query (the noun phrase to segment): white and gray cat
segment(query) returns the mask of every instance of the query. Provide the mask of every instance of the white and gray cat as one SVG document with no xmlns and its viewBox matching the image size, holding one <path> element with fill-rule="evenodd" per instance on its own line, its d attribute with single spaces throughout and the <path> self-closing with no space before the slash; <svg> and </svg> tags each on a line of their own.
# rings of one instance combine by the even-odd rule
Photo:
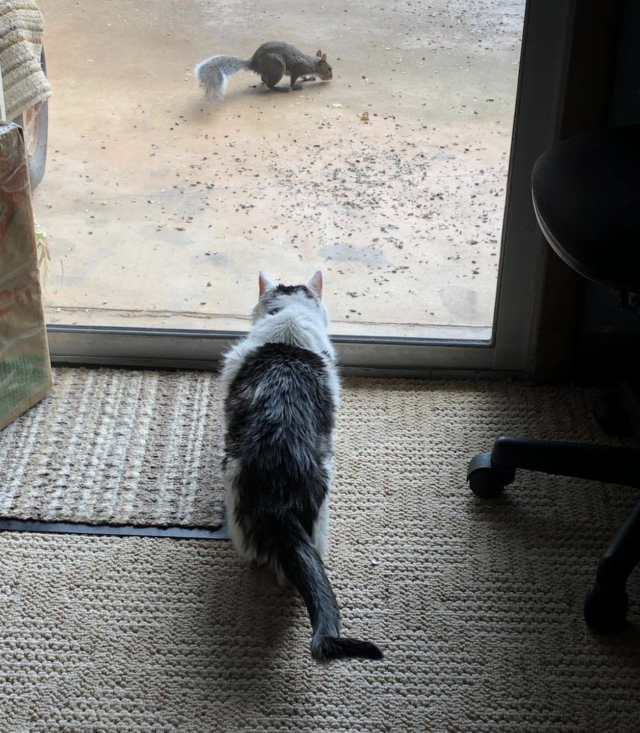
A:
<svg viewBox="0 0 640 733">
<path fill-rule="evenodd" d="M 259 278 L 259 300 L 252 312 L 252 332 L 226 355 L 222 376 L 227 392 L 224 406 L 225 438 L 223 474 L 227 495 L 227 514 L 231 539 L 241 558 L 258 565 L 269 565 L 281 583 L 287 580 L 299 591 L 307 607 L 313 628 L 311 656 L 322 661 L 342 657 L 382 658 L 382 652 L 373 643 L 340 637 L 340 612 L 322 561 L 327 541 L 329 492 L 332 480 L 334 452 L 333 435 L 341 388 L 335 361 L 335 353 L 327 333 L 329 317 L 322 300 L 322 273 L 316 273 L 307 285 L 279 286 L 261 271 Z"/>
</svg>

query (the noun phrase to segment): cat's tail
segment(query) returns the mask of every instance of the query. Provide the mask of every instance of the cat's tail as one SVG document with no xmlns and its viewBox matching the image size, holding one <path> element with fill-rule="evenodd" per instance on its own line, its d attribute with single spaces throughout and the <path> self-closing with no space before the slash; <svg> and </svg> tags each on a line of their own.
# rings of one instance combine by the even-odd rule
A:
<svg viewBox="0 0 640 733">
<path fill-rule="evenodd" d="M 370 642 L 340 637 L 340 615 L 336 599 L 325 571 L 321 558 L 304 529 L 297 520 L 292 518 L 283 520 L 283 525 L 278 535 L 277 555 L 279 564 L 286 578 L 300 593 L 306 605 L 313 628 L 311 651 L 313 657 L 322 661 L 347 657 L 359 657 L 371 659 L 380 659 L 384 656 L 378 647 Z"/>
<path fill-rule="evenodd" d="M 244 60 L 234 56 L 218 55 L 210 58 L 197 65 L 195 69 L 195 75 L 201 85 L 205 89 L 205 93 L 208 99 L 213 102 L 218 102 L 225 96 L 228 80 L 229 78 L 243 69 L 247 68 L 249 61 Z"/>
</svg>

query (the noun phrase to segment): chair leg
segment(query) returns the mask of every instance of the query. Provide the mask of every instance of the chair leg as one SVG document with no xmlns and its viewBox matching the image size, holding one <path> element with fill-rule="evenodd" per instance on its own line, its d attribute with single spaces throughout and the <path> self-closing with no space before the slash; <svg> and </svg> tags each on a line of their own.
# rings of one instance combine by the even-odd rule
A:
<svg viewBox="0 0 640 733">
<path fill-rule="evenodd" d="M 505 487 L 514 480 L 517 468 L 640 488 L 640 450 L 594 445 L 510 438 L 502 437 L 495 442 L 492 452 L 479 454 L 473 458 L 468 467 L 468 481 L 473 492 L 483 498 L 491 498 L 499 495 Z M 594 584 L 587 595 L 584 606 L 585 621 L 598 632 L 615 632 L 623 626 L 626 620 L 628 605 L 626 582 L 633 569 L 640 563 L 640 501 L 600 560 Z"/>
<path fill-rule="evenodd" d="M 640 562 L 640 501 L 634 509 L 619 531 L 599 562 L 595 583 L 586 596 L 584 607 L 584 616 L 587 624 L 600 633 L 612 633 L 618 631 L 626 622 L 628 603 L 626 588 L 627 579 L 633 570 Z"/>
<path fill-rule="evenodd" d="M 640 488 L 640 450 L 576 443 L 547 441 L 501 437 L 495 442 L 492 452 L 477 455 L 470 463 L 468 469 L 468 478 L 472 491 L 483 498 L 489 498 L 499 495 L 505 486 L 512 482 L 517 468 L 547 473 L 629 486 Z"/>
<path fill-rule="evenodd" d="M 607 433 L 614 436 L 629 437 L 634 436 L 640 441 L 640 385 L 636 382 L 622 382 L 619 386 L 617 391 L 602 395 L 594 405 L 593 414 L 602 429 Z"/>
</svg>

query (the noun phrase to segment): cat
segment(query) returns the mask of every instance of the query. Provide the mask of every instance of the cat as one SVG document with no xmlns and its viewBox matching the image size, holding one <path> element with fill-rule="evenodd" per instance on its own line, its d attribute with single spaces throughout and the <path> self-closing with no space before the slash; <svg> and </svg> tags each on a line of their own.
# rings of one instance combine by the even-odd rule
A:
<svg viewBox="0 0 640 733">
<path fill-rule="evenodd" d="M 311 655 L 321 661 L 345 657 L 382 658 L 382 653 L 374 643 L 341 637 L 338 605 L 322 561 L 327 545 L 329 492 L 333 476 L 334 445 L 333 434 L 341 391 L 335 352 L 327 333 L 329 314 L 322 301 L 322 272 L 317 272 L 307 285 L 279 286 L 262 271 L 259 275 L 259 299 L 252 312 L 252 328 L 249 334 L 225 355 L 222 377 L 226 392 L 224 405 L 225 445 L 222 465 L 230 537 L 239 556 L 256 566 L 268 565 L 283 586 L 287 581 L 299 591 L 306 605 L 313 629 Z"/>
</svg>

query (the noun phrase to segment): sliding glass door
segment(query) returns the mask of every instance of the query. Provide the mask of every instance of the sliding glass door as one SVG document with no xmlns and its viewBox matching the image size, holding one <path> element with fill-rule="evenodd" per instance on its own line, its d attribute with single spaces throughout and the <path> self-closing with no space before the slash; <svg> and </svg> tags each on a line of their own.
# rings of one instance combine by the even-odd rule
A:
<svg viewBox="0 0 640 733">
<path fill-rule="evenodd" d="M 54 95 L 50 105 L 48 170 L 34 194 L 35 217 L 46 233 L 52 260 L 44 298 L 53 360 L 70 362 L 211 367 L 231 341 L 248 329 L 260 269 L 285 282 L 305 281 L 319 267 L 325 274 L 325 298 L 333 317 L 332 330 L 343 366 L 389 373 L 430 373 L 436 370 L 525 370 L 529 362 L 543 254 L 530 196 L 530 173 L 535 157 L 554 141 L 564 74 L 565 40 L 572 16 L 567 4 L 446 1 L 373 7 L 329 0 L 321 11 L 287 17 L 268 4 L 249 0 L 251 16 L 260 19 L 260 34 L 272 19 L 280 34 L 314 58 L 318 47 L 333 66 L 332 82 L 304 81 L 302 90 L 276 95 L 247 70 L 230 80 L 226 98 L 215 106 L 206 101 L 193 76 L 194 64 L 216 53 L 248 58 L 264 39 L 247 33 L 246 19 L 224 11 L 221 0 L 180 5 L 144 0 L 133 11 L 124 0 L 94 4 L 91 11 L 57 0 L 40 1 L 47 23 L 46 52 Z"/>
</svg>

